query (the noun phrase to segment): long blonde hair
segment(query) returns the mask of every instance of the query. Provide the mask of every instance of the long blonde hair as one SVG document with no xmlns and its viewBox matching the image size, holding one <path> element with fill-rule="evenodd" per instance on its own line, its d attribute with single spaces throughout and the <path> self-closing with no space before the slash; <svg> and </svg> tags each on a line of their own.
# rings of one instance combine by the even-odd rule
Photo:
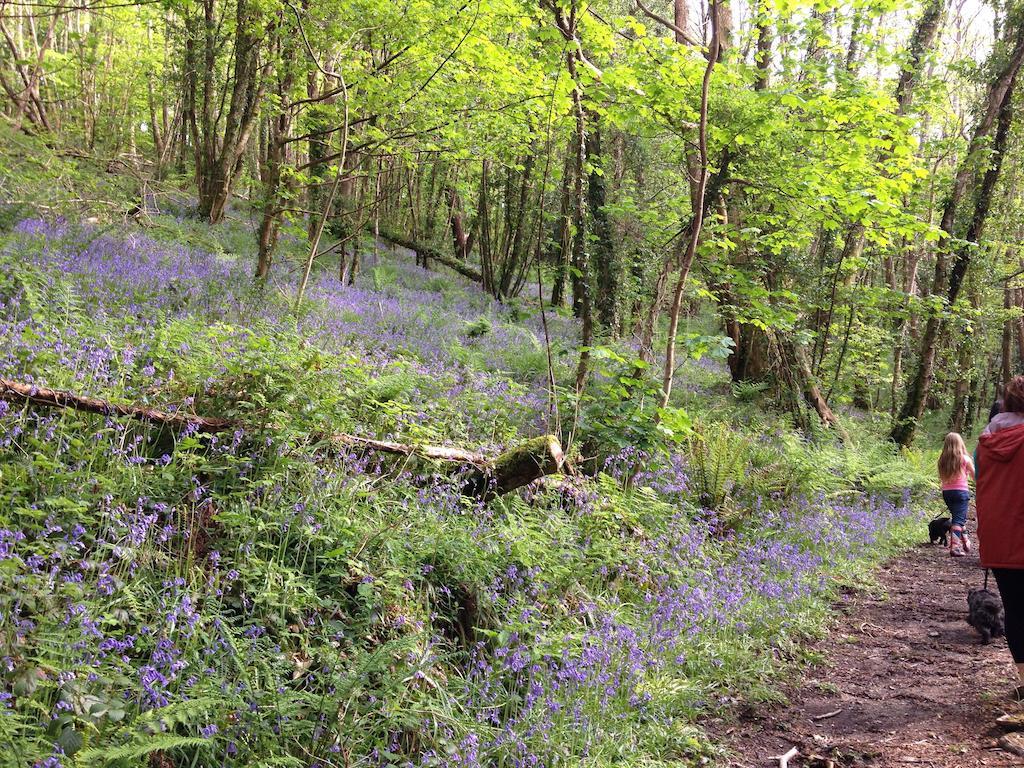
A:
<svg viewBox="0 0 1024 768">
<path fill-rule="evenodd" d="M 968 457 L 967 448 L 960 434 L 951 431 L 945 437 L 942 451 L 938 460 L 938 470 L 940 479 L 944 480 L 956 477 L 962 470 L 964 464 Z"/>
</svg>

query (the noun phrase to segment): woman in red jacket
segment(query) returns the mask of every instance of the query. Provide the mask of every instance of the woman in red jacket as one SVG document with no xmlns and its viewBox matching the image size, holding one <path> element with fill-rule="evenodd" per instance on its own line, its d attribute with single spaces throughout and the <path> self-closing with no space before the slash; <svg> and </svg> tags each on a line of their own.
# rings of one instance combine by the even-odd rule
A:
<svg viewBox="0 0 1024 768">
<path fill-rule="evenodd" d="M 978 523 L 977 530 L 981 566 L 991 569 L 998 585 L 1005 612 L 1005 632 L 1008 644 L 1020 678 L 1024 683 L 1024 376 L 1016 376 L 1009 382 L 1004 393 L 1002 411 L 991 420 L 978 441 L 976 491 Z"/>
</svg>

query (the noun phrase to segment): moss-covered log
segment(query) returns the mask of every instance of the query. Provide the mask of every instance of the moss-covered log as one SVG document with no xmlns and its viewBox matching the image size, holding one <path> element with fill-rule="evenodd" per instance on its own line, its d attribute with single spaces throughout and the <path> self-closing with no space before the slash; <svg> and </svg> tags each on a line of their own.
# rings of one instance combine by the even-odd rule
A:
<svg viewBox="0 0 1024 768">
<path fill-rule="evenodd" d="M 482 273 L 472 266 L 449 255 L 443 253 L 435 248 L 414 242 L 396 233 L 380 231 L 380 238 L 386 241 L 411 250 L 427 258 L 446 266 L 472 281 L 482 283 L 483 279 Z"/>
<path fill-rule="evenodd" d="M 560 472 L 565 461 L 558 439 L 552 435 L 537 437 L 511 449 L 492 460 L 482 454 L 454 447 L 384 441 L 344 434 L 314 437 L 353 448 L 406 456 L 418 456 L 426 459 L 471 467 L 469 478 L 462 491 L 467 495 L 487 499 L 508 493 L 544 476 Z M 178 412 L 172 413 L 161 410 L 77 395 L 73 393 L 0 378 L 0 400 L 29 406 L 67 408 L 96 414 L 126 417 L 179 429 L 192 428 L 202 432 L 214 433 L 245 427 L 241 423 L 228 419 L 205 417 Z"/>
<path fill-rule="evenodd" d="M 463 492 L 467 495 L 488 499 L 505 494 L 524 486 L 542 477 L 560 472 L 564 464 L 564 455 L 558 439 L 551 434 L 534 438 L 503 453 L 487 465 L 475 471 L 466 484 Z"/>
</svg>

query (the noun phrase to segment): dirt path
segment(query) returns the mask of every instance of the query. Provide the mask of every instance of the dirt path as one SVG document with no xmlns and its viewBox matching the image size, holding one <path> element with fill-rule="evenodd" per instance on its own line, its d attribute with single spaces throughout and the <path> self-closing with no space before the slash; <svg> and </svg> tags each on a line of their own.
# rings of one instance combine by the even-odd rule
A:
<svg viewBox="0 0 1024 768">
<path fill-rule="evenodd" d="M 1003 638 L 985 646 L 965 620 L 967 590 L 981 585 L 983 578 L 975 552 L 966 558 L 952 559 L 943 547 L 924 544 L 883 566 L 877 577 L 882 587 L 877 594 L 848 594 L 839 606 L 842 617 L 830 636 L 816 646 L 826 662 L 808 671 L 800 687 L 790 693 L 790 705 L 743 714 L 739 722 L 715 727 L 732 756 L 730 767 L 778 766 L 771 758 L 797 746 L 802 757 L 790 761 L 790 766 L 860 766 L 903 768 L 910 766 L 971 768 L 975 766 L 1024 766 L 1024 759 L 998 748 L 995 718 L 1004 713 L 1022 711 L 1011 694 L 1017 678 Z"/>
</svg>

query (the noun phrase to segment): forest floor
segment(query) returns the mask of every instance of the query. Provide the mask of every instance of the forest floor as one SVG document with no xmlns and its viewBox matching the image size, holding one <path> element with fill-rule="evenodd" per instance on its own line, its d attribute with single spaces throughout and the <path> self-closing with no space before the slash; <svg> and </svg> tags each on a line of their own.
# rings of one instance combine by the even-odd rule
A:
<svg viewBox="0 0 1024 768">
<path fill-rule="evenodd" d="M 943 546 L 922 544 L 880 568 L 877 590 L 845 594 L 837 606 L 840 616 L 831 634 L 814 646 L 822 658 L 788 694 L 788 704 L 741 711 L 737 721 L 719 723 L 710 729 L 730 753 L 729 767 L 779 766 L 779 757 L 795 746 L 801 755 L 789 761 L 792 768 L 835 766 L 924 767 L 1024 766 L 1024 759 L 999 747 L 999 738 L 1004 732 L 995 720 L 1002 714 L 1024 711 L 1014 698 L 1015 672 L 1003 638 L 982 646 L 979 636 L 966 622 L 968 589 L 981 587 L 985 573 L 978 566 L 976 545 L 968 557 L 953 559 Z"/>
</svg>

